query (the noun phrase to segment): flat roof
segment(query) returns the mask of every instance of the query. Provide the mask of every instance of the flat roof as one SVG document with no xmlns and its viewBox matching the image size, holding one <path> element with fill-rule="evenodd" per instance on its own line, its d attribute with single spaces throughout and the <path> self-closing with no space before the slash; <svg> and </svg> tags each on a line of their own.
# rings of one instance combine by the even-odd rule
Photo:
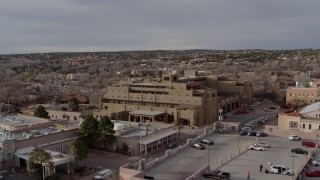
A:
<svg viewBox="0 0 320 180">
<path fill-rule="evenodd" d="M 165 113 L 166 112 L 156 111 L 142 110 L 133 110 L 135 111 L 130 111 L 129 114 L 134 115 L 138 115 L 153 116 L 160 115 Z"/>
<path fill-rule="evenodd" d="M 168 131 L 167 131 L 161 134 L 147 138 L 146 138 L 139 143 L 145 145 L 158 140 L 177 133 L 179 132 L 175 130 L 170 130 Z"/>
<path fill-rule="evenodd" d="M 4 124 L 15 127 L 15 126 L 28 125 L 34 125 L 46 123 L 51 122 L 47 119 L 32 116 L 28 116 L 20 114 L 13 114 L 15 115 L 10 115 L 2 117 L 0 117 L 0 124 Z"/>
<path fill-rule="evenodd" d="M 59 152 L 46 149 L 44 150 L 52 155 L 52 160 L 55 166 L 57 165 L 64 164 L 68 162 L 69 162 L 69 156 L 66 154 Z M 15 152 L 15 155 L 20 158 L 27 160 L 29 159 L 29 154 L 36 148 L 33 146 L 28 147 L 19 149 Z"/>
</svg>

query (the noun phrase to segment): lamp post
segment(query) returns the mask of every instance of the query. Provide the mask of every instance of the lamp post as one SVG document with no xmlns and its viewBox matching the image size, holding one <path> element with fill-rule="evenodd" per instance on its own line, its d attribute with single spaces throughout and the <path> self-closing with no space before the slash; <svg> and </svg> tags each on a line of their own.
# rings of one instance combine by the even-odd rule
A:
<svg viewBox="0 0 320 180">
<path fill-rule="evenodd" d="M 208 142 L 208 166 L 210 170 L 210 144 Z"/>
<path fill-rule="evenodd" d="M 292 155 L 289 156 L 292 157 L 292 171 L 294 172 L 294 168 L 293 170 L 294 166 L 294 158 L 298 156 Z M 295 173 L 293 173 L 293 174 L 294 174 Z"/>
<path fill-rule="evenodd" d="M 240 134 L 238 132 L 238 152 L 240 155 Z"/>
</svg>

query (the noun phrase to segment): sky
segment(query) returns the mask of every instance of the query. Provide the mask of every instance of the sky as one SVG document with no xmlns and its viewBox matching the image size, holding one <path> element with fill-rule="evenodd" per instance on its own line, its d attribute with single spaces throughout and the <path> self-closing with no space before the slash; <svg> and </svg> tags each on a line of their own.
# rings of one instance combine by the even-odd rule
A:
<svg viewBox="0 0 320 180">
<path fill-rule="evenodd" d="M 320 49 L 320 0 L 0 0 L 0 54 L 56 52 L 76 52 L 150 50 L 173 50 L 196 49 L 229 50 L 238 49 L 303 49 L 307 48 Z"/>
</svg>

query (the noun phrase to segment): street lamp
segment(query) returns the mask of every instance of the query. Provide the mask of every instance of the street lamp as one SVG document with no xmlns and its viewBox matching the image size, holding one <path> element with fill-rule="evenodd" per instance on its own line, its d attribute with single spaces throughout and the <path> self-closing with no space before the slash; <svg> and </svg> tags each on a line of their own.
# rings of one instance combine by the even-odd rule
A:
<svg viewBox="0 0 320 180">
<path fill-rule="evenodd" d="M 240 155 L 240 134 L 238 132 L 238 152 Z"/>
<path fill-rule="evenodd" d="M 210 144 L 208 142 L 208 166 L 210 170 L 210 153 L 209 155 L 210 149 Z"/>
<path fill-rule="evenodd" d="M 294 172 L 294 168 L 293 170 L 294 166 L 294 158 L 298 156 L 292 155 L 289 156 L 292 157 L 292 171 Z M 294 174 L 295 173 L 293 173 L 293 174 Z"/>
</svg>

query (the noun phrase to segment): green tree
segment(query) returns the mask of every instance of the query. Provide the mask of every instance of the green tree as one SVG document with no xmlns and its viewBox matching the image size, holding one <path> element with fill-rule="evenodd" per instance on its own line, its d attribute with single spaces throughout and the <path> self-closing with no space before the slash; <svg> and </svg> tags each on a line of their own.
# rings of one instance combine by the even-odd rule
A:
<svg viewBox="0 0 320 180">
<path fill-rule="evenodd" d="M 76 98 L 74 97 L 70 99 L 68 103 L 69 107 L 70 110 L 73 111 L 79 111 L 80 107 L 79 104 L 79 100 Z"/>
<path fill-rule="evenodd" d="M 86 145 L 81 141 L 78 139 L 74 140 L 67 146 L 67 149 L 66 149 L 71 158 L 71 160 L 74 164 L 76 169 L 78 167 L 77 164 L 78 160 L 80 160 L 80 161 L 87 158 L 88 152 Z"/>
<path fill-rule="evenodd" d="M 41 176 L 42 178 L 42 173 L 44 169 L 43 165 L 45 165 L 47 168 L 48 166 L 51 172 L 53 169 L 53 163 L 52 159 L 51 154 L 47 152 L 44 149 L 36 147 L 30 152 L 28 161 L 27 162 L 29 167 L 29 173 L 34 174 L 38 174 L 40 178 Z"/>
<path fill-rule="evenodd" d="M 49 114 L 46 110 L 42 105 L 40 105 L 35 109 L 34 114 L 34 116 L 44 118 L 49 118 L 48 114 Z"/>
<path fill-rule="evenodd" d="M 81 124 L 79 130 L 78 129 L 79 140 L 83 142 L 84 144 L 88 146 L 92 146 L 95 141 L 96 141 L 97 137 L 98 123 L 97 119 L 96 119 L 91 115 L 88 116 L 87 115 Z"/>
<path fill-rule="evenodd" d="M 104 149 L 106 149 L 106 145 L 108 144 L 112 144 L 114 142 L 115 138 L 114 133 L 115 133 L 114 128 L 114 123 L 106 116 L 102 116 L 99 122 L 98 126 L 98 130 L 97 134 L 99 142 L 102 142 L 104 145 Z"/>
</svg>

